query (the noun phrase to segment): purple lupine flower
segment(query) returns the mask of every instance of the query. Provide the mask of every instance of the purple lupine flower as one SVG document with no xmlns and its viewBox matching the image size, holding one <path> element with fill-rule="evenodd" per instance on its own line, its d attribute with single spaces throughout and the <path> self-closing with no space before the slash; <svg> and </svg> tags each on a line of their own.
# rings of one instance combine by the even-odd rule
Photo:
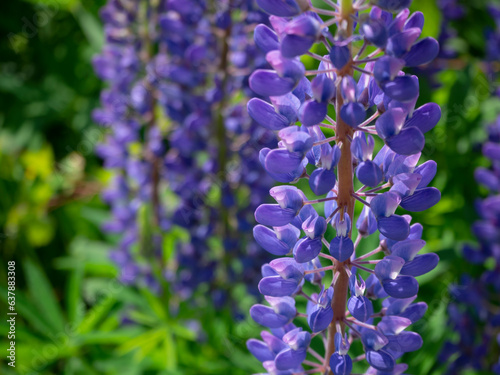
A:
<svg viewBox="0 0 500 375">
<path fill-rule="evenodd" d="M 258 224 L 254 230 L 255 239 L 266 251 L 281 257 L 263 267 L 259 290 L 268 298 L 283 299 L 290 314 L 284 314 L 271 299 L 269 305 L 252 306 L 252 317 L 264 326 L 286 330 L 298 319 L 306 319 L 314 341 L 316 336 L 327 336 L 325 351 L 319 353 L 307 347 L 293 348 L 250 340 L 247 345 L 269 374 L 316 373 L 351 374 L 354 362 L 366 360 L 369 374 L 401 374 L 408 366 L 395 363 L 404 353 L 417 350 L 423 345 L 420 336 L 406 329 L 423 316 L 428 306 L 422 302 L 414 303 L 419 287 L 416 277 L 431 271 L 437 265 L 438 257 L 434 254 L 419 254 L 425 245 L 420 224 L 411 223 L 411 216 L 402 211 L 419 212 L 434 206 L 440 199 L 439 190 L 429 186 L 437 171 L 435 162 L 418 163 L 425 144 L 425 134 L 437 124 L 441 115 L 440 108 L 431 102 L 415 109 L 419 91 L 418 77 L 403 73 L 402 69 L 427 64 L 438 55 L 439 45 L 433 38 L 420 38 L 424 17 L 420 11 L 411 16 L 408 7 L 412 1 L 353 1 L 325 1 L 326 9 L 319 9 L 304 1 L 283 1 L 261 0 L 257 2 L 270 16 L 271 28 L 263 25 L 256 28 L 255 42 L 265 52 L 272 69 L 258 69 L 250 77 L 249 86 L 262 97 L 248 102 L 249 113 L 261 126 L 276 131 L 280 141 L 277 148 L 261 150 L 260 161 L 270 176 L 282 183 L 295 184 L 307 179 L 313 196 L 300 191 L 302 184 L 281 186 L 270 191 L 277 204 L 263 204 L 254 212 Z M 300 59 L 306 53 L 318 62 L 316 70 L 306 71 Z M 374 234 L 379 231 L 379 246 L 371 251 L 367 251 L 364 239 Z M 299 312 L 291 300 L 307 298 L 307 311 Z M 329 52 L 323 56 L 309 51 L 314 44 L 320 44 Z M 357 352 L 349 346 L 355 338 L 362 341 L 364 352 Z M 356 203 L 364 206 L 358 218 L 354 217 Z M 376 153 L 374 136 L 385 144 Z M 382 299 L 382 309 L 375 312 L 375 299 Z M 332 34 L 328 27 L 334 25 L 336 33 Z M 270 334 L 263 330 L 262 336 L 268 338 Z M 331 271 L 334 279 L 324 276 Z"/>
<path fill-rule="evenodd" d="M 475 180 L 489 191 L 488 197 L 475 203 L 480 219 L 473 224 L 472 230 L 478 242 L 474 245 L 468 244 L 463 246 L 462 253 L 469 265 L 482 265 L 482 272 L 476 276 L 467 273 L 462 276 L 457 284 L 453 285 L 450 289 L 452 301 L 448 306 L 449 325 L 452 330 L 458 333 L 458 339 L 447 341 L 443 347 L 439 359 L 447 365 L 445 374 L 460 374 L 469 369 L 477 371 L 490 371 L 495 374 L 500 373 L 500 358 L 491 357 L 488 353 L 497 353 L 500 345 L 500 314 L 499 310 L 500 302 L 498 298 L 500 291 L 500 220 L 500 158 L 497 151 L 500 144 L 500 123 L 498 119 L 494 124 L 490 125 L 488 129 L 489 136 L 483 147 L 483 155 L 491 161 L 491 167 L 487 169 L 481 167 L 476 169 Z M 486 269 L 484 265 L 487 260 L 492 260 L 492 265 Z"/>
<path fill-rule="evenodd" d="M 113 182 L 103 194 L 103 198 L 111 207 L 112 219 L 103 225 L 107 232 L 120 234 L 121 238 L 116 249 L 111 252 L 111 257 L 121 270 L 120 279 L 126 284 L 142 284 L 159 293 L 160 285 L 153 280 L 152 269 L 138 263 L 133 254 L 133 248 L 141 238 L 141 227 L 138 221 L 141 208 L 153 200 L 155 165 L 154 160 L 162 155 L 162 139 L 159 129 L 147 120 L 155 109 L 148 89 L 149 79 L 141 74 L 150 62 L 149 58 L 141 58 L 149 46 L 140 43 L 139 30 L 143 21 L 138 14 L 139 1 L 130 1 L 125 5 L 118 1 L 110 0 L 101 11 L 101 17 L 105 24 L 106 44 L 101 54 L 93 59 L 94 67 L 97 75 L 109 85 L 101 94 L 101 108 L 94 110 L 93 117 L 96 122 L 110 130 L 104 143 L 97 146 L 97 152 L 104 160 L 105 166 L 116 171 Z M 141 129 L 146 129 L 147 137 L 144 148 L 144 154 L 131 152 L 132 145 L 141 141 Z M 166 229 L 164 212 L 157 207 L 156 218 L 158 225 Z M 150 246 L 153 253 L 159 251 L 161 242 L 157 236 L 153 236 Z"/>
</svg>

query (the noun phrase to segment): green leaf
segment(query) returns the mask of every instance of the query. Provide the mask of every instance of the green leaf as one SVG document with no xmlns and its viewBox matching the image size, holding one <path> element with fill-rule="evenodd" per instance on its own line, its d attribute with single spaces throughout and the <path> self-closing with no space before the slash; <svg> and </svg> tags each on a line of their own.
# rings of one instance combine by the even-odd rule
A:
<svg viewBox="0 0 500 375">
<path fill-rule="evenodd" d="M 82 317 L 79 312 L 82 304 L 83 303 L 81 293 L 83 277 L 84 273 L 82 267 L 78 267 L 71 272 L 69 279 L 67 291 L 67 310 L 68 318 L 70 322 L 76 324 L 80 323 Z"/>
<path fill-rule="evenodd" d="M 115 298 L 111 296 L 107 296 L 97 304 L 90 310 L 87 313 L 83 320 L 79 326 L 77 331 L 82 334 L 88 333 L 94 329 L 97 324 L 105 318 L 116 302 Z"/>
<path fill-rule="evenodd" d="M 89 12 L 80 5 L 78 5 L 74 8 L 73 13 L 79 24 L 88 41 L 92 48 L 95 52 L 99 52 L 102 48 L 104 41 L 104 34 L 100 22 L 96 18 L 96 17 Z"/>
<path fill-rule="evenodd" d="M 169 329 L 177 336 L 178 336 L 186 340 L 192 341 L 196 340 L 196 333 L 183 326 L 178 323 L 174 323 L 169 325 Z"/>
<path fill-rule="evenodd" d="M 40 333 L 45 335 L 52 330 L 49 324 L 45 321 L 41 317 L 37 312 L 37 307 L 26 299 L 25 295 L 21 291 L 16 291 L 16 310 L 31 326 L 34 330 Z M 0 298 L 7 303 L 7 295 L 8 291 L 6 287 L 0 286 Z"/>
<path fill-rule="evenodd" d="M 134 321 L 139 324 L 147 326 L 154 326 L 158 324 L 158 320 L 156 317 L 146 313 L 140 312 L 135 310 L 131 312 L 130 313 L 130 319 Z"/>
<path fill-rule="evenodd" d="M 141 292 L 144 296 L 147 301 L 148 305 L 151 309 L 161 321 L 167 321 L 168 317 L 168 314 L 161 301 L 158 297 L 153 294 L 148 290 L 144 288 L 141 288 Z"/>
<path fill-rule="evenodd" d="M 177 356 L 175 343 L 171 333 L 167 331 L 164 343 L 165 358 L 166 360 L 165 364 L 166 366 L 166 370 L 173 371 L 177 370 Z"/>
<path fill-rule="evenodd" d="M 165 327 L 161 327 L 156 329 L 148 331 L 132 339 L 127 341 L 117 348 L 117 352 L 120 356 L 142 347 L 148 346 L 152 343 L 157 343 L 166 337 L 167 331 Z"/>
<path fill-rule="evenodd" d="M 30 296 L 36 306 L 39 313 L 50 325 L 54 331 L 64 331 L 65 320 L 62 312 L 51 285 L 39 266 L 28 259 L 24 261 L 24 267 Z"/>
<path fill-rule="evenodd" d="M 109 332 L 101 332 L 99 331 L 86 333 L 81 335 L 78 337 L 84 345 L 89 345 L 104 344 L 106 345 L 119 344 L 137 337 L 143 333 L 145 329 L 138 327 L 127 327 L 119 329 Z"/>
</svg>

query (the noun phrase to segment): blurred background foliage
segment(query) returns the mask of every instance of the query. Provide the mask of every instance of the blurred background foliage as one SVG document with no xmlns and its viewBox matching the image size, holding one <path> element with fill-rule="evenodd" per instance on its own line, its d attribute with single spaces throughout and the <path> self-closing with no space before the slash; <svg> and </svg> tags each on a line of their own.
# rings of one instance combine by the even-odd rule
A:
<svg viewBox="0 0 500 375">
<path fill-rule="evenodd" d="M 98 194 L 110 177 L 94 154 L 94 147 L 103 139 L 104 131 L 91 122 L 90 113 L 98 104 L 101 84 L 92 71 L 91 59 L 101 48 L 103 41 L 98 12 L 104 0 L 34 0 L 28 1 L 0 2 L 0 232 L 1 263 L 16 260 L 18 319 L 16 337 L 18 366 L 12 370 L 1 357 L 1 374 L 246 374 L 260 371 L 260 365 L 245 349 L 245 340 L 261 331 L 248 317 L 236 322 L 230 310 L 217 311 L 207 302 L 195 311 L 182 308 L 174 317 L 168 307 L 168 295 L 156 296 L 146 289 L 126 287 L 116 280 L 118 271 L 107 257 L 114 238 L 104 236 L 99 227 L 109 215 Z M 491 82 L 481 69 L 480 61 L 485 55 L 485 31 L 495 26 L 486 9 L 486 1 L 463 2 L 467 9 L 466 17 L 455 24 L 458 37 L 449 42 L 460 52 L 458 58 L 447 62 L 447 69 L 437 74 L 441 87 L 435 88 L 423 72 L 421 102 L 434 101 L 443 107 L 443 119 L 428 136 L 424 157 L 436 160 L 440 168 L 435 183 L 444 196 L 439 205 L 413 218 L 423 224 L 427 251 L 437 252 L 442 261 L 435 271 L 422 278 L 419 299 L 429 303 L 429 312 L 415 329 L 424 336 L 425 347 L 405 360 L 414 374 L 441 374 L 437 354 L 445 337 L 453 334 L 446 331 L 446 305 L 449 300 L 448 288 L 468 267 L 459 256 L 461 244 L 471 239 L 470 224 L 475 220 L 474 199 L 482 193 L 472 179 L 474 168 L 484 163 L 478 144 L 485 137 L 484 125 L 500 114 L 500 101 L 490 98 Z M 424 11 L 426 18 L 425 35 L 437 37 L 440 31 L 441 16 L 435 0 L 417 0 L 412 7 Z M 241 311 L 247 311 L 253 301 L 241 286 L 232 291 L 241 302 Z M 165 234 L 165 244 L 174 243 L 182 234 L 175 232 Z M 0 289 L 0 308 L 5 311 L 6 289 L 2 281 Z M 6 267 L 1 266 L 0 278 L 6 281 Z M 1 334 L 2 347 L 8 347 L 6 335 Z"/>
</svg>

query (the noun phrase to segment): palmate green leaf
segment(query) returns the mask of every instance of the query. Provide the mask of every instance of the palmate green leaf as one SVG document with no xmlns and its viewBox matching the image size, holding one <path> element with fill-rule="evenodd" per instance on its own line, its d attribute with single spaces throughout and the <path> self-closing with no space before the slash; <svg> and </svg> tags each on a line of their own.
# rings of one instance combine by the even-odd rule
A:
<svg viewBox="0 0 500 375">
<path fill-rule="evenodd" d="M 137 349 L 146 348 L 148 349 L 141 352 L 140 357 L 141 357 L 147 352 L 153 349 L 154 346 L 157 346 L 163 340 L 164 340 L 168 332 L 165 326 L 159 328 L 148 331 L 125 342 L 118 347 L 116 351 L 118 355 L 123 355 L 133 351 Z M 150 344 L 154 343 L 152 348 Z"/>
<path fill-rule="evenodd" d="M 93 364 L 87 362 L 84 358 L 78 357 L 68 358 L 67 363 L 65 375 L 73 375 L 71 374 L 77 375 L 82 374 L 94 375 L 99 375 L 102 373 L 98 369 L 94 368 Z"/>
<path fill-rule="evenodd" d="M 150 313 L 150 312 L 146 305 L 147 305 L 146 301 L 142 295 L 136 290 L 132 288 L 123 287 L 120 291 L 115 297 L 125 304 L 129 304 L 134 306 L 138 306 L 142 307 Z"/>
<path fill-rule="evenodd" d="M 113 375 L 129 375 L 146 374 L 149 367 L 147 363 L 143 362 L 138 362 L 134 359 L 133 354 L 125 355 L 120 357 L 116 356 L 114 352 L 110 351 L 106 354 L 110 354 L 105 358 L 95 358 L 92 363 L 92 365 L 96 371 L 100 374 Z"/>
<path fill-rule="evenodd" d="M 103 332 L 110 332 L 114 330 L 119 329 L 122 324 L 120 314 L 121 310 L 117 308 L 117 311 L 106 318 L 100 326 L 99 325 L 99 330 Z"/>
<path fill-rule="evenodd" d="M 35 305 L 26 298 L 23 292 L 16 290 L 16 310 L 31 326 L 34 330 L 44 335 L 48 333 L 53 331 L 51 326 L 43 319 L 40 314 L 37 314 L 37 309 Z M 7 303 L 7 295 L 8 291 L 6 287 L 0 286 L 0 298 Z"/>
<path fill-rule="evenodd" d="M 193 331 L 175 322 L 169 324 L 169 328 L 172 332 L 174 334 L 180 338 L 182 338 L 189 341 L 195 341 L 196 339 L 196 333 Z"/>
<path fill-rule="evenodd" d="M 28 373 L 33 373 L 35 370 L 45 374 L 45 368 L 64 358 L 72 357 L 65 347 L 57 347 L 50 343 L 46 342 L 35 346 L 19 344 L 16 344 L 16 356 L 18 359 L 31 359 L 20 365 L 18 370 L 21 374 Z"/>
<path fill-rule="evenodd" d="M 77 331 L 81 334 L 89 333 L 95 328 L 100 321 L 104 320 L 107 315 L 111 310 L 117 301 L 115 297 L 111 296 L 105 297 L 99 302 L 89 310 L 78 327 Z"/>
<path fill-rule="evenodd" d="M 141 288 L 140 291 L 146 300 L 148 306 L 155 314 L 159 319 L 161 321 L 165 322 L 168 318 L 168 313 L 165 307 L 159 297 L 155 295 L 145 288 Z"/>
<path fill-rule="evenodd" d="M 171 333 L 167 331 L 167 335 L 165 337 L 164 344 L 165 360 L 166 358 L 165 365 L 165 369 L 169 371 L 175 371 L 177 368 L 178 363 L 177 362 L 177 350 L 173 337 Z"/>
<path fill-rule="evenodd" d="M 72 358 L 78 355 L 79 348 L 70 337 L 64 334 L 62 334 L 44 341 L 34 338 L 30 341 L 25 342 L 20 339 L 16 341 L 16 354 L 18 358 L 18 370 L 20 374 L 28 374 L 36 372 L 46 374 L 45 368 L 63 359 Z"/>
<path fill-rule="evenodd" d="M 140 327 L 135 326 L 131 327 L 126 327 L 107 332 L 95 331 L 83 334 L 77 337 L 79 341 L 80 341 L 82 345 L 94 345 L 98 344 L 113 345 L 123 343 L 124 341 L 128 341 L 141 335 L 144 331 L 144 329 Z"/>
<path fill-rule="evenodd" d="M 139 324 L 152 327 L 153 326 L 157 325 L 159 323 L 158 319 L 150 314 L 144 313 L 136 310 L 132 310 L 129 315 L 130 319 Z"/>
<path fill-rule="evenodd" d="M 149 363 L 155 352 L 161 352 L 161 346 L 164 341 L 165 337 L 161 337 L 144 343 L 134 352 L 134 359 L 138 362 L 142 362 L 146 360 Z M 163 368 L 163 363 L 162 366 Z"/>
<path fill-rule="evenodd" d="M 83 284 L 83 299 L 90 305 L 95 305 L 97 301 L 102 301 L 102 298 L 112 296 L 118 301 L 122 302 L 123 300 L 122 295 L 126 292 L 127 288 L 116 278 L 90 277 L 86 274 Z"/>
<path fill-rule="evenodd" d="M 52 287 L 40 267 L 27 258 L 23 262 L 30 296 L 37 308 L 36 310 L 52 328 L 55 331 L 60 332 L 64 330 L 65 320 L 61 309 L 54 293 Z"/>
</svg>

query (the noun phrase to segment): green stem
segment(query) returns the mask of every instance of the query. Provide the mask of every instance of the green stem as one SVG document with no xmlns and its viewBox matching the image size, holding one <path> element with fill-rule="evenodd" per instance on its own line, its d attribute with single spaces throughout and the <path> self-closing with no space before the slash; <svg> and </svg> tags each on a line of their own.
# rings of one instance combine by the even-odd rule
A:
<svg viewBox="0 0 500 375">
<path fill-rule="evenodd" d="M 354 14 L 352 3 L 352 0 L 342 0 L 341 3 L 340 14 L 342 18 L 346 19 L 350 19 L 350 17 L 353 13 Z"/>
</svg>

